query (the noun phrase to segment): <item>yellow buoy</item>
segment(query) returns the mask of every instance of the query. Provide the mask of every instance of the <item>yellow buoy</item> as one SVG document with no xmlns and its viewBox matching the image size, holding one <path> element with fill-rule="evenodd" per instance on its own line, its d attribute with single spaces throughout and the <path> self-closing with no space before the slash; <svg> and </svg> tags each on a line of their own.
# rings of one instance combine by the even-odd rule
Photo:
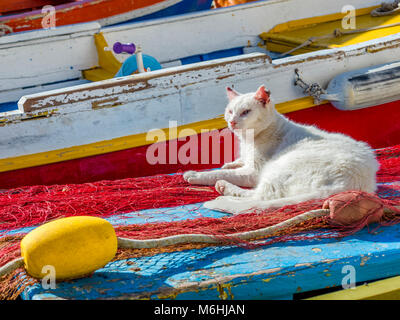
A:
<svg viewBox="0 0 400 320">
<path fill-rule="evenodd" d="M 101 218 L 86 216 L 78 216 L 59 219 L 45 224 L 33 230 L 24 237 L 21 242 L 21 253 L 25 266 L 27 272 L 33 277 L 38 278 L 42 278 L 47 275 L 49 268 L 53 267 L 55 272 L 55 276 L 57 280 L 61 280 L 77 278 L 87 275 L 96 270 L 102 267 L 112 260 L 116 253 L 117 249 L 117 239 L 114 228 L 109 222 Z"/>
</svg>

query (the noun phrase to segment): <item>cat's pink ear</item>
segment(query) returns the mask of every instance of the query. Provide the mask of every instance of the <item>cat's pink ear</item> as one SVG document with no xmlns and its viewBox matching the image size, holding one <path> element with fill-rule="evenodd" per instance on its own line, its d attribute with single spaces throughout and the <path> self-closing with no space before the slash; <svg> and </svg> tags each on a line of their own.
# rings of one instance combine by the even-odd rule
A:
<svg viewBox="0 0 400 320">
<path fill-rule="evenodd" d="M 263 85 L 259 87 L 255 94 L 255 99 L 263 103 L 263 104 L 267 104 L 270 100 L 270 92 L 266 90 L 264 85 Z"/>
<path fill-rule="evenodd" d="M 229 101 L 230 101 L 239 95 L 239 93 L 229 87 L 226 87 L 227 94 Z"/>
</svg>

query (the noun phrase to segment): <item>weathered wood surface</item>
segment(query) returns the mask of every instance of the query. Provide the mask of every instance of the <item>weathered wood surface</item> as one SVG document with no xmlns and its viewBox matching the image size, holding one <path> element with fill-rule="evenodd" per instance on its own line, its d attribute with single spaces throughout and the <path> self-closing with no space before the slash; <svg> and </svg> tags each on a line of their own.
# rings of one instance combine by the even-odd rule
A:
<svg viewBox="0 0 400 320">
<path fill-rule="evenodd" d="M 153 56 L 163 64 L 189 56 L 238 47 L 255 47 L 260 40 L 259 34 L 270 29 L 277 24 L 293 20 L 341 12 L 343 6 L 348 4 L 346 0 L 331 1 L 303 0 L 300 6 L 298 0 L 268 0 L 238 6 L 184 15 L 177 17 L 159 19 L 141 23 L 136 23 L 115 27 L 100 28 L 98 24 L 85 24 L 58 28 L 54 30 L 42 30 L 8 36 L 0 38 L 0 102 L 16 101 L 23 95 L 46 90 L 39 86 L 58 82 L 59 88 L 70 85 L 62 82 L 81 78 L 81 71 L 97 66 L 97 54 L 92 34 L 102 31 L 110 46 L 116 41 L 125 42 L 133 42 L 141 45 L 145 53 Z M 357 9 L 381 4 L 379 0 L 356 0 L 352 5 Z M 119 60 L 124 61 L 128 55 L 117 55 Z"/>
<path fill-rule="evenodd" d="M 162 299 L 293 299 L 293 295 L 323 288 L 342 286 L 342 282 L 348 284 L 344 278 L 352 267 L 355 272 L 355 281 L 359 283 L 370 280 L 398 275 L 400 263 L 400 225 L 382 227 L 372 234 L 365 229 L 351 236 L 338 240 L 319 240 L 292 242 L 262 247 L 250 250 L 233 246 L 213 247 L 169 253 L 164 253 L 149 257 L 144 257 L 113 262 L 95 272 L 92 277 L 57 284 L 57 288 L 45 290 L 39 285 L 28 288 L 23 295 L 23 299 L 104 299 L 108 298 L 135 299 L 145 298 Z M 114 225 L 196 218 L 199 213 L 203 216 L 219 217 L 223 214 L 201 208 L 197 204 L 177 208 L 148 210 L 109 219 Z"/>
</svg>

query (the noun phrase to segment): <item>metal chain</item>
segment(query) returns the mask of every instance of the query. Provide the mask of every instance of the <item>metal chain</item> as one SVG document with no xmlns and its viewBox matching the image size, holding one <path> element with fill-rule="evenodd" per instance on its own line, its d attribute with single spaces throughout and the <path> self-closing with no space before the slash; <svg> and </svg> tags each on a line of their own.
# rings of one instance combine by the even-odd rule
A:
<svg viewBox="0 0 400 320">
<path fill-rule="evenodd" d="M 310 85 L 305 82 L 301 77 L 299 73 L 299 69 L 295 68 L 295 80 L 294 85 L 302 88 L 304 93 L 314 98 L 314 103 L 318 104 L 322 101 L 320 97 L 321 95 L 326 93 L 326 91 L 317 83 L 313 83 Z"/>
</svg>

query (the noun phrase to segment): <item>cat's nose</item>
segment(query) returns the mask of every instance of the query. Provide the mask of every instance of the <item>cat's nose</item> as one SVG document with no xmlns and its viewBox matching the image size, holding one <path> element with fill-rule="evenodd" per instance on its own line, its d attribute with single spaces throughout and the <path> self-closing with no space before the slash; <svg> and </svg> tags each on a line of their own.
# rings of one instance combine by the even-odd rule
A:
<svg viewBox="0 0 400 320">
<path fill-rule="evenodd" d="M 229 123 L 232 128 L 234 128 L 236 126 L 237 122 L 235 121 L 230 121 Z"/>
</svg>

